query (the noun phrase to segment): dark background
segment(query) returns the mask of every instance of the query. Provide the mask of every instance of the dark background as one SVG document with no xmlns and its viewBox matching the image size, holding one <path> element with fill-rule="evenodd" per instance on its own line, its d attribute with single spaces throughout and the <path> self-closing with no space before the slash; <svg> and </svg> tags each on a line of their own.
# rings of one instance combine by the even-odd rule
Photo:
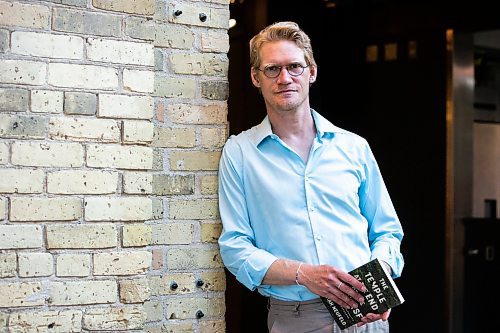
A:
<svg viewBox="0 0 500 333">
<path fill-rule="evenodd" d="M 452 29 L 459 34 L 500 28 L 500 20 L 493 1 L 477 1 L 460 4 L 451 1 L 371 0 L 337 1 L 335 7 L 328 9 L 324 0 L 298 1 L 274 0 L 237 0 L 231 6 L 231 17 L 238 20 L 237 26 L 230 30 L 229 109 L 230 133 L 235 134 L 261 122 L 265 114 L 265 108 L 259 93 L 251 84 L 249 76 L 248 40 L 266 25 L 281 20 L 296 21 L 311 38 L 318 69 L 318 79 L 311 89 L 311 106 L 336 125 L 359 134 L 368 140 L 376 157 L 405 232 L 402 249 L 406 264 L 402 277 L 396 280 L 407 302 L 394 310 L 391 316 L 391 333 L 431 332 L 448 332 L 450 317 L 446 309 L 446 250 L 445 246 L 446 178 L 446 85 L 447 75 L 446 30 Z M 228 332 L 266 332 L 266 299 L 243 288 L 228 273 L 228 286 L 226 294 Z M 383 48 L 386 43 L 398 43 L 398 58 L 392 62 L 383 60 Z M 378 45 L 378 61 L 371 63 L 365 62 L 367 45 Z M 417 55 L 414 59 L 408 56 L 408 42 L 417 42 Z"/>
</svg>

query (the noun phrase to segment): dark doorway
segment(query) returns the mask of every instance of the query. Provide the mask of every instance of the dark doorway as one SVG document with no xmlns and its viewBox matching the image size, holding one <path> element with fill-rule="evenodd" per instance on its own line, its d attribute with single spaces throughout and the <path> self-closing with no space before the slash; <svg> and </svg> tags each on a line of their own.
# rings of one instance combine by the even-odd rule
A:
<svg viewBox="0 0 500 333">
<path fill-rule="evenodd" d="M 317 81 L 311 89 L 311 106 L 338 126 L 359 134 L 368 140 L 375 154 L 405 232 L 402 248 L 406 264 L 402 277 L 396 281 L 407 302 L 393 312 L 390 319 L 392 333 L 453 333 L 462 332 L 460 309 L 454 306 L 462 291 L 457 292 L 447 279 L 450 274 L 447 259 L 463 255 L 446 247 L 448 236 L 446 227 L 447 131 L 447 31 L 470 32 L 499 28 L 500 24 L 491 3 L 480 1 L 461 6 L 449 0 L 431 4 L 413 0 L 288 1 L 284 0 L 235 0 L 231 5 L 231 17 L 237 19 L 237 26 L 229 31 L 231 44 L 229 77 L 230 85 L 229 110 L 230 133 L 236 134 L 260 122 L 265 115 L 265 110 L 257 90 L 251 85 L 248 63 L 248 40 L 267 24 L 282 20 L 296 21 L 310 35 L 319 69 Z M 226 323 L 228 333 L 266 332 L 266 300 L 257 293 L 245 289 L 228 274 Z M 416 319 L 414 314 L 423 314 L 422 318 Z"/>
</svg>

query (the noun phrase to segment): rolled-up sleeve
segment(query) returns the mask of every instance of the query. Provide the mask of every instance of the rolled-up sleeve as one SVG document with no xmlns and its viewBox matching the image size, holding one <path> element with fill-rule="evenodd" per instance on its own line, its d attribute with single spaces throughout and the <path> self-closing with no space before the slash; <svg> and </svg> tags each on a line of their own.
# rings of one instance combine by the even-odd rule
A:
<svg viewBox="0 0 500 333">
<path fill-rule="evenodd" d="M 222 233 L 218 241 L 223 262 L 230 272 L 236 276 L 237 280 L 251 290 L 261 286 L 262 281 L 268 269 L 277 258 L 268 252 L 256 247 L 254 235 L 249 218 L 244 189 L 244 181 L 242 152 L 240 148 L 231 138 L 226 144 L 223 150 L 219 167 L 219 209 L 223 227 Z"/>
<path fill-rule="evenodd" d="M 403 231 L 400 222 L 393 205 L 377 164 L 368 144 L 366 143 L 364 152 L 365 158 L 365 178 L 359 192 L 361 212 L 368 222 L 368 235 L 370 246 L 372 259 L 377 258 L 382 260 L 389 264 L 392 270 L 392 274 L 394 278 L 399 277 L 402 272 L 404 264 L 403 256 L 400 251 L 400 246 L 403 236 Z"/>
</svg>

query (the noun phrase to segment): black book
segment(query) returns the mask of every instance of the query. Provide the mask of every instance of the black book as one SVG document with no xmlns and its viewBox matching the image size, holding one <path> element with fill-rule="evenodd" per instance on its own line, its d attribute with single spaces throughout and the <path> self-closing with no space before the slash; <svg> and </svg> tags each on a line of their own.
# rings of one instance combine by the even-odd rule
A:
<svg viewBox="0 0 500 333">
<path fill-rule="evenodd" d="M 377 258 L 353 270 L 349 273 L 364 284 L 369 291 L 362 293 L 365 299 L 364 304 L 355 309 L 348 309 L 341 306 L 326 297 L 320 297 L 338 325 L 342 329 L 347 328 L 361 321 L 362 317 L 369 313 L 375 313 L 380 314 L 386 312 L 387 310 L 403 303 L 404 299 L 394 281 L 382 263 Z"/>
</svg>

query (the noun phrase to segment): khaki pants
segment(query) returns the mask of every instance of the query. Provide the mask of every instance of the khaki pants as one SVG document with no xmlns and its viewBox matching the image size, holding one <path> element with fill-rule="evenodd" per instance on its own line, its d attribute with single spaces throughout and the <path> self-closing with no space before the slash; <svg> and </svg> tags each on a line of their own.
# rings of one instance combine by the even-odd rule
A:
<svg viewBox="0 0 500 333">
<path fill-rule="evenodd" d="M 268 328 L 270 333 L 365 333 L 389 333 L 389 325 L 387 321 L 379 321 L 365 325 L 359 328 L 355 325 L 342 331 L 336 324 L 328 311 L 320 299 L 301 302 L 287 302 L 269 298 Z"/>
</svg>

